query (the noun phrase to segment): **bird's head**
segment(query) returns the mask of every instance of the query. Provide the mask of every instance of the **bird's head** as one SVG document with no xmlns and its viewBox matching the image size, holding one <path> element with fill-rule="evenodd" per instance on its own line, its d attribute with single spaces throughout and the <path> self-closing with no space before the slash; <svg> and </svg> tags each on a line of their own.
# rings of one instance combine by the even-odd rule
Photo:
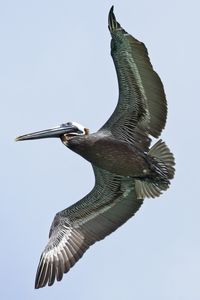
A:
<svg viewBox="0 0 200 300">
<path fill-rule="evenodd" d="M 64 145 L 67 146 L 70 139 L 76 136 L 82 136 L 87 135 L 89 134 L 89 130 L 80 124 L 79 124 L 75 122 L 68 122 L 49 129 L 31 133 L 24 135 L 16 137 L 16 141 L 20 141 L 37 139 L 50 138 L 60 138 Z"/>
</svg>

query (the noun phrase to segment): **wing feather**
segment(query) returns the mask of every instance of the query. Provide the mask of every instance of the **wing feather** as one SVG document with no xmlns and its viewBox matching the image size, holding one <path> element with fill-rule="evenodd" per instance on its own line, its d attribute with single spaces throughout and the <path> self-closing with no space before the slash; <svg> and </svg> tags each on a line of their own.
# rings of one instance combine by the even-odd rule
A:
<svg viewBox="0 0 200 300">
<path fill-rule="evenodd" d="M 139 208 L 144 200 L 137 199 L 135 192 L 134 184 L 132 180 L 114 175 L 106 171 L 94 167 L 96 182 L 94 189 L 86 196 L 81 200 L 65 210 L 58 213 L 55 217 L 51 227 L 49 241 L 41 256 L 36 275 L 35 288 L 41 288 L 47 284 L 50 286 L 56 281 L 60 281 L 65 273 L 67 273 L 70 269 L 83 255 L 90 245 L 104 238 L 128 220 Z"/>
<path fill-rule="evenodd" d="M 127 141 L 145 150 L 147 150 L 150 144 L 149 134 L 154 137 L 158 137 L 165 126 L 167 114 L 167 104 L 163 85 L 158 75 L 153 68 L 149 58 L 147 49 L 145 45 L 126 32 L 117 21 L 114 15 L 112 6 L 109 15 L 109 28 L 112 37 L 111 44 L 111 53 L 117 73 L 119 88 L 119 98 L 117 106 L 110 118 L 100 130 L 104 130 L 109 129 L 112 133 L 116 137 Z"/>
</svg>

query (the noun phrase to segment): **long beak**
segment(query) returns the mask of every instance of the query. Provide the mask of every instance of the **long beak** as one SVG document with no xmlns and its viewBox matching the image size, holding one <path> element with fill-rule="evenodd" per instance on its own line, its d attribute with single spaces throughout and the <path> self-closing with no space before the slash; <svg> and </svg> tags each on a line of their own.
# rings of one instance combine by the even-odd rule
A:
<svg viewBox="0 0 200 300">
<path fill-rule="evenodd" d="M 18 141 L 31 140 L 35 139 L 52 138 L 58 138 L 62 135 L 68 133 L 73 133 L 77 132 L 77 128 L 73 125 L 62 124 L 62 125 L 49 129 L 36 132 L 27 134 L 25 135 L 19 136 L 14 140 Z"/>
</svg>

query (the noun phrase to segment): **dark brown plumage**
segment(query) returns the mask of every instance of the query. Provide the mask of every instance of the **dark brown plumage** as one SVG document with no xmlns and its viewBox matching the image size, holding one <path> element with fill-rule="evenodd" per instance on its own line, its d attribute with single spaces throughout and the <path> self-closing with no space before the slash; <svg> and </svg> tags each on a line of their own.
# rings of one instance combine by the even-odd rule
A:
<svg viewBox="0 0 200 300">
<path fill-rule="evenodd" d="M 73 122 L 69 122 L 58 127 L 18 137 L 17 140 L 24 140 L 53 137 L 59 137 L 66 146 L 92 163 L 95 176 L 95 186 L 91 192 L 75 204 L 56 214 L 50 230 L 49 241 L 41 256 L 36 276 L 35 287 L 38 288 L 53 284 L 55 280 L 60 281 L 65 273 L 80 259 L 89 246 L 111 233 L 133 216 L 142 204 L 145 197 L 157 197 L 169 187 L 170 181 L 174 175 L 174 157 L 164 142 L 160 140 L 150 149 L 151 136 L 158 138 L 165 126 L 167 114 L 167 104 L 162 82 L 152 66 L 145 45 L 127 33 L 116 20 L 112 7 L 109 14 L 108 26 L 112 37 L 111 44 L 111 53 L 116 69 L 119 86 L 119 98 L 117 106 L 110 118 L 98 132 L 91 134 L 80 124 Z"/>
</svg>

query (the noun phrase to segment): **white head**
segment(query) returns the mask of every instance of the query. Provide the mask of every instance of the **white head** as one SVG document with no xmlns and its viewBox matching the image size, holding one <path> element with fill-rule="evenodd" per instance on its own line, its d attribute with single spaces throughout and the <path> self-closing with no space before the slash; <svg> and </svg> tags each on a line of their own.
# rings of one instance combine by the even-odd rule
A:
<svg viewBox="0 0 200 300">
<path fill-rule="evenodd" d="M 60 138 L 64 145 L 66 146 L 68 145 L 68 141 L 72 138 L 76 136 L 82 136 L 87 135 L 89 134 L 89 130 L 87 128 L 80 124 L 76 122 L 69 122 L 65 124 L 60 125 L 63 126 L 68 126 L 74 129 L 70 132 L 67 132 L 61 135 Z"/>
<path fill-rule="evenodd" d="M 69 122 L 63 125 L 74 126 L 74 129 L 77 129 L 77 132 L 73 131 L 75 132 L 71 134 L 74 135 L 84 135 L 88 134 L 88 129 L 86 128 L 82 125 L 76 122 Z"/>
</svg>

